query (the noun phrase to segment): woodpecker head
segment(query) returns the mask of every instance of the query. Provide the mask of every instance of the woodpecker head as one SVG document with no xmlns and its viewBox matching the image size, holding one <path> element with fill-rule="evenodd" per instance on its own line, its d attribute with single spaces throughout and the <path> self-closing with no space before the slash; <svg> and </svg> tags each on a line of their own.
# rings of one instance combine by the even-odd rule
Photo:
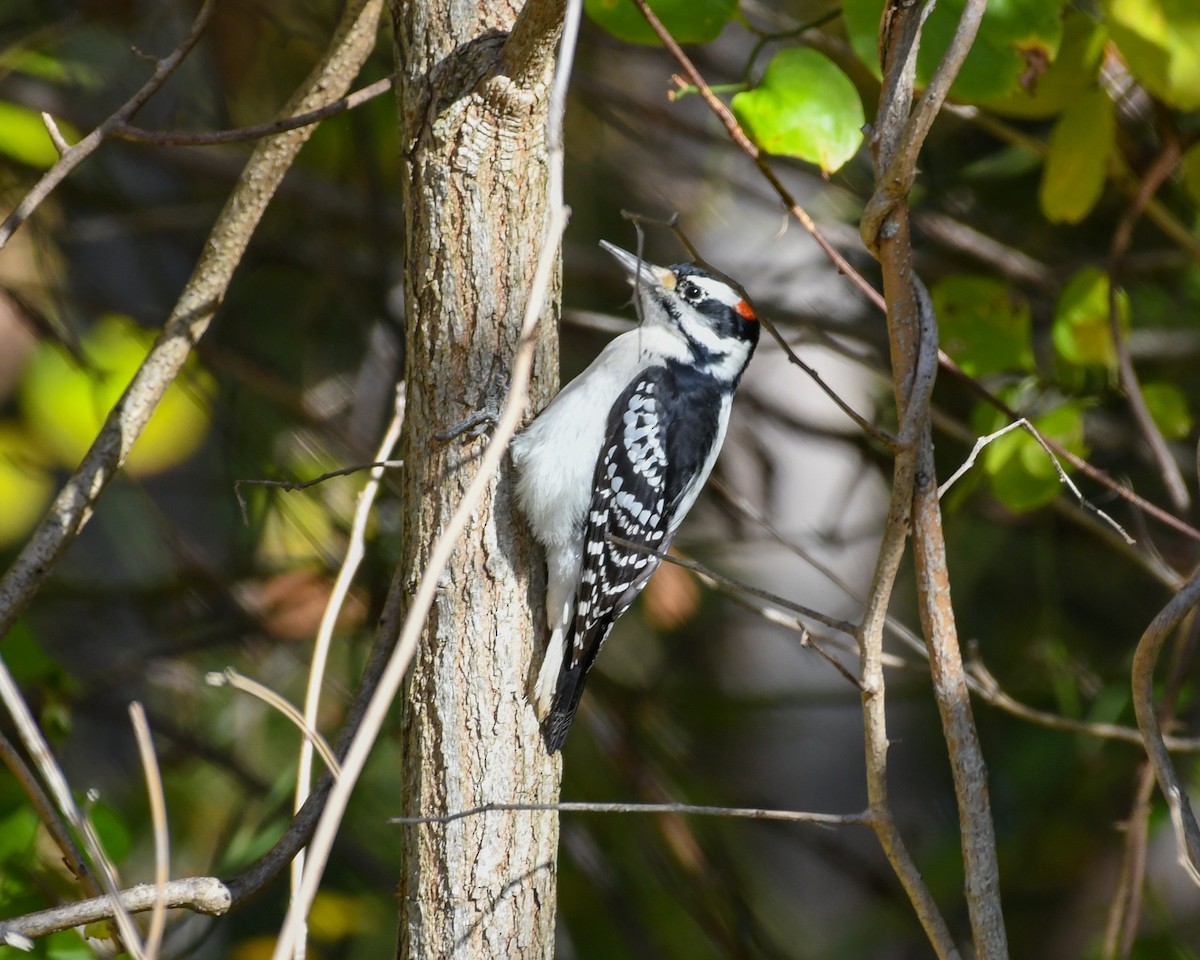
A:
<svg viewBox="0 0 1200 960">
<path fill-rule="evenodd" d="M 664 327 L 679 337 L 690 352 L 690 360 L 697 368 L 735 381 L 744 369 L 758 341 L 760 326 L 752 307 L 734 287 L 695 264 L 676 264 L 669 267 L 655 266 L 608 242 L 601 240 L 601 246 L 619 261 L 635 288 L 643 324 Z"/>
</svg>

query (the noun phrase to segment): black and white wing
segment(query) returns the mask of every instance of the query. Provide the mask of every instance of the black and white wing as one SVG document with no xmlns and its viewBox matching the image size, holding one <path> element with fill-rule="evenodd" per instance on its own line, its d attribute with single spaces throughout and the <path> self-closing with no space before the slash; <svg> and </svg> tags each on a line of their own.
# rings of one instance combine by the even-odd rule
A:
<svg viewBox="0 0 1200 960">
<path fill-rule="evenodd" d="M 608 418 L 605 440 L 594 471 L 592 499 L 586 523 L 581 571 L 576 597 L 575 617 L 545 732 L 550 751 L 561 748 L 579 705 L 586 675 L 616 621 L 640 593 L 661 560 L 652 553 L 665 553 L 682 517 L 680 502 L 690 503 L 712 464 L 722 411 L 715 398 L 690 395 L 689 385 L 668 367 L 647 368 L 617 399 Z"/>
</svg>

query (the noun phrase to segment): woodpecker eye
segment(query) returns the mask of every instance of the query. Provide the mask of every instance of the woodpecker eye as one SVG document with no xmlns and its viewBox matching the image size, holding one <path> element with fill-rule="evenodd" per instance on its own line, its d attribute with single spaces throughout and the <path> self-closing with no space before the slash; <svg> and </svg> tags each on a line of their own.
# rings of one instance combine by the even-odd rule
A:
<svg viewBox="0 0 1200 960">
<path fill-rule="evenodd" d="M 677 289 L 679 295 L 689 302 L 698 302 L 703 296 L 703 292 L 698 285 L 689 280 L 684 280 L 678 284 Z"/>
</svg>

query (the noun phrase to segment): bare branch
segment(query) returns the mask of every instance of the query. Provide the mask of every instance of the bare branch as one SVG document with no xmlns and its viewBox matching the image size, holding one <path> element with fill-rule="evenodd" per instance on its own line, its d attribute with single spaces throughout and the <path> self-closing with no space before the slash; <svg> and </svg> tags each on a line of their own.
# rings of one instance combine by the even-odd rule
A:
<svg viewBox="0 0 1200 960">
<path fill-rule="evenodd" d="M 1147 500 L 1090 463 L 1049 438 L 1043 438 L 1054 454 L 1144 513 L 1192 540 L 1200 543 L 1200 531 L 1152 502 Z M 1004 401 L 989 391 L 976 380 L 968 375 L 946 354 L 939 352 L 940 367 L 951 374 L 973 393 L 1012 420 L 1020 419 L 1021 415 Z"/>
<path fill-rule="evenodd" d="M 43 111 L 41 117 L 53 145 L 61 158 L 70 148 L 53 117 L 49 112 Z"/>
<path fill-rule="evenodd" d="M 74 927 L 111 919 L 113 915 L 113 902 L 107 895 L 73 903 L 0 922 L 0 942 L 13 935 L 36 938 Z M 185 908 L 211 916 L 220 916 L 229 910 L 233 901 L 229 890 L 222 881 L 214 877 L 192 877 L 167 883 L 162 899 L 167 908 Z M 159 892 L 154 884 L 140 884 L 117 893 L 122 909 L 130 914 L 150 910 L 159 899 Z"/>
<path fill-rule="evenodd" d="M 388 822 L 394 824 L 444 824 L 493 812 L 509 812 L 514 811 L 621 814 L 665 814 L 804 823 L 828 826 L 853 825 L 871 825 L 871 816 L 869 812 L 853 814 L 828 814 L 759 808 L 726 807 L 680 803 L 617 803 L 564 801 L 555 803 L 492 803 L 444 815 L 390 818 Z"/>
<path fill-rule="evenodd" d="M 61 157 L 44 175 L 0 225 L 0 250 L 4 247 L 13 234 L 32 214 L 46 197 L 88 156 L 95 151 L 117 126 L 128 120 L 154 95 L 190 52 L 202 34 L 215 8 L 216 0 L 205 0 L 185 37 L 171 54 L 156 63 L 152 76 L 123 106 L 76 144 L 63 150 L 59 144 L 65 144 L 60 132 L 56 139 L 54 121 L 43 116 L 53 142 Z"/>
<path fill-rule="evenodd" d="M 1185 790 L 1166 749 L 1154 701 L 1154 672 L 1160 652 L 1168 637 L 1200 601 L 1200 568 L 1198 568 L 1183 587 L 1152 621 L 1140 639 L 1134 655 L 1132 677 L 1133 700 L 1138 726 L 1143 735 L 1147 752 L 1160 788 L 1168 804 L 1179 850 L 1180 863 L 1195 882 L 1200 886 L 1200 830 Z"/>
<path fill-rule="evenodd" d="M 968 457 L 955 473 L 938 487 L 937 496 L 939 501 L 945 494 L 974 464 L 978 456 L 988 444 L 1016 429 L 1024 429 L 1042 448 L 1052 463 L 1060 482 L 1069 488 L 1083 509 L 1094 514 L 1110 526 L 1130 545 L 1137 543 L 1113 518 L 1087 500 L 1066 473 L 1043 435 L 1026 418 L 1022 417 L 992 433 L 977 439 Z"/>
<path fill-rule="evenodd" d="M 394 77 L 386 77 L 342 98 L 315 109 L 293 116 L 239 129 L 203 132 L 156 131 L 140 128 L 124 122 L 115 125 L 109 135 L 113 138 L 131 142 L 167 146 L 207 146 L 249 141 L 315 124 L 325 119 L 353 109 L 391 90 L 394 85 Z"/>
</svg>

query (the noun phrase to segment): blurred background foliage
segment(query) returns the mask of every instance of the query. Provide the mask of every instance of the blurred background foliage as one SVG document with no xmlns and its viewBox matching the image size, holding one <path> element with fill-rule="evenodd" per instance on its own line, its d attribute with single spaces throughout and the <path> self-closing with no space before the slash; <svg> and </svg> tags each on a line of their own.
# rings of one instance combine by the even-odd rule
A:
<svg viewBox="0 0 1200 960">
<path fill-rule="evenodd" d="M 127 884 L 151 878 L 153 838 L 126 702 L 146 703 L 166 778 L 174 874 L 232 874 L 274 841 L 291 810 L 297 734 L 264 705 L 203 678 L 230 665 L 299 702 L 311 644 L 342 551 L 361 474 L 290 492 L 238 480 L 302 480 L 372 459 L 402 366 L 402 170 L 393 99 L 385 95 L 321 125 L 280 189 L 186 378 L 174 387 L 93 520 L 1 649 L 79 790 L 96 790 L 90 813 Z M 1195 505 L 1173 505 L 1122 387 L 1110 321 L 1110 268 L 1119 267 L 1113 306 L 1152 417 L 1195 497 L 1200 341 L 1200 15 L 1192 0 L 993 0 L 976 46 L 923 155 L 912 211 L 919 264 L 937 304 L 943 347 L 960 367 L 1062 445 L 1193 525 Z M 576 374 L 620 325 L 627 293 L 595 241 L 637 242 L 619 212 L 674 213 L 708 259 L 739 279 L 787 338 L 856 408 L 886 428 L 893 424 L 884 325 L 793 223 L 693 92 L 671 81 L 675 68 L 624 0 L 589 0 L 568 118 L 563 377 Z M 168 314 L 250 147 L 166 147 L 112 141 L 86 160 L 0 253 L 0 551 L 14 556 Z M 665 565 L 608 646 L 565 754 L 564 799 L 685 801 L 850 812 L 864 805 L 859 692 L 787 634 Z M 900 958 L 930 955 L 910 908 L 867 831 L 658 817 L 563 816 L 558 956 Z M 994 441 L 943 500 L 960 634 L 1010 696 L 1065 718 L 1132 724 L 1127 678 L 1135 640 L 1170 594 L 1169 574 L 1195 565 L 1197 544 L 1084 479 L 1083 492 L 1138 540 L 1130 548 L 1065 492 L 1041 446 L 1020 430 Z M 677 542 L 687 556 L 831 614 L 853 619 L 873 563 L 891 462 L 766 342 L 749 373 L 718 475 Z M 861 130 L 878 96 L 876 38 L 883 0 L 666 0 L 655 5 L 748 130 L 836 246 L 876 280 L 855 228 L 872 182 Z M 991 784 L 1013 957 L 1100 957 L 1143 763 L 1136 746 L 1048 729 L 975 701 Z M 0 210 L 10 210 L 56 157 L 38 113 L 49 110 L 70 142 L 121 105 L 150 70 L 137 51 L 166 54 L 187 29 L 194 5 L 136 0 L 7 0 L 0 22 Z M 200 46 L 135 120 L 152 130 L 222 130 L 270 120 L 323 49 L 339 9 L 334 0 L 222 2 Z M 359 789 L 310 924 L 314 957 L 387 956 L 393 942 L 400 758 L 385 737 Z M 898 643 L 890 682 L 895 806 L 925 875 L 957 932 L 965 934 L 955 806 L 925 668 Z M 363 662 L 393 563 L 405 505 L 386 493 L 374 515 L 366 563 L 340 627 L 320 728 L 332 739 Z M 8 917 L 79 895 L 13 777 L 0 774 L 0 914 Z M 1128 957 L 1200 957 L 1200 910 L 1177 865 L 1164 807 L 1151 805 L 1140 923 Z M 177 917 L 166 956 L 268 957 L 287 893 L 280 883 L 256 907 L 220 920 Z M 1010 422 L 960 379 L 944 377 L 937 391 L 940 477 L 960 466 L 975 439 Z M 1197 730 L 1193 626 L 1172 653 L 1169 684 L 1181 730 Z M 917 73 L 927 80 L 963 6 L 942 0 L 930 19 Z M 1169 150 L 1162 182 L 1118 257 L 1113 241 L 1139 190 Z M 78 934 L 39 942 L 36 956 L 89 956 Z M 392 45 L 384 34 L 357 87 L 391 73 Z M 650 231 L 646 254 L 661 263 L 685 258 L 668 232 Z M 903 581 L 892 612 L 910 621 Z"/>
</svg>

